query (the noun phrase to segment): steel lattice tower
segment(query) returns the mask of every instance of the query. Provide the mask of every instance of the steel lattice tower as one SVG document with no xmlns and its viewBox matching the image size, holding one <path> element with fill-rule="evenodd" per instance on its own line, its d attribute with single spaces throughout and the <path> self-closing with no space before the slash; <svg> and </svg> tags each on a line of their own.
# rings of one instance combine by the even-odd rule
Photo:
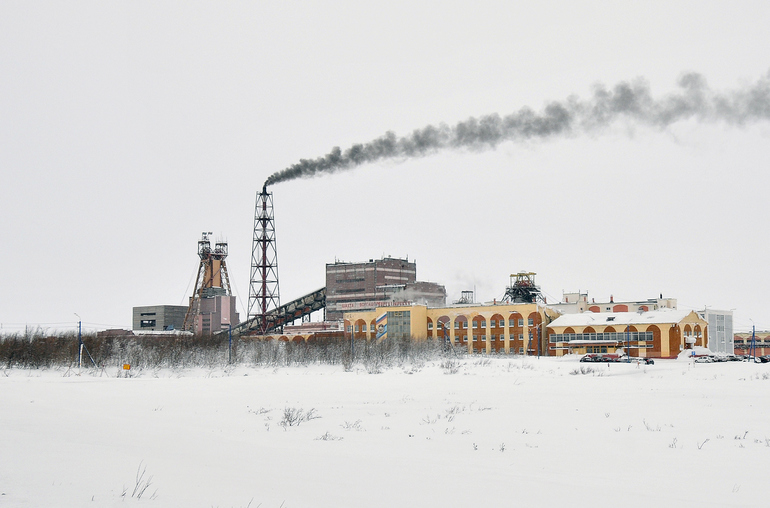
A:
<svg viewBox="0 0 770 508">
<path fill-rule="evenodd" d="M 256 200 L 251 262 L 248 313 L 249 318 L 256 317 L 257 329 L 258 333 L 266 333 L 268 312 L 276 310 L 280 307 L 276 242 L 273 205 L 273 195 L 266 190 L 264 185 L 262 191 L 257 193 Z"/>
</svg>

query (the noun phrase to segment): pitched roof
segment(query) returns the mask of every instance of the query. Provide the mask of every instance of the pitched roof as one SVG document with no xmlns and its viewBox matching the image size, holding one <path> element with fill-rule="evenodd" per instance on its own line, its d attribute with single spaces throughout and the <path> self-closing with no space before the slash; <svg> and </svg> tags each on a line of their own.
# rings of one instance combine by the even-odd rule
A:
<svg viewBox="0 0 770 508">
<path fill-rule="evenodd" d="M 590 312 L 562 315 L 547 326 L 551 327 L 564 327 L 607 326 L 645 325 L 659 323 L 678 323 L 694 311 L 689 310 L 667 309 L 661 309 L 642 313 L 632 312 L 616 312 L 596 313 Z"/>
</svg>

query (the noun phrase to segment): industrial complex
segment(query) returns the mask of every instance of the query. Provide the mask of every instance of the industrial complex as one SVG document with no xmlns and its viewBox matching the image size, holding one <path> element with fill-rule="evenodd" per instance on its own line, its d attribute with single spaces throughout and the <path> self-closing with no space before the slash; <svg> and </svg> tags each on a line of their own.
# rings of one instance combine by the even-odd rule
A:
<svg viewBox="0 0 770 508">
<path fill-rule="evenodd" d="M 287 303 L 281 303 L 272 193 L 264 186 L 256 196 L 247 317 L 242 322 L 236 310 L 236 298 L 231 294 L 226 262 L 228 242 L 217 241 L 212 248 L 211 233 L 204 232 L 198 244 L 199 265 L 194 289 L 187 306 L 143 306 L 134 308 L 133 327 L 135 332 L 158 333 L 183 331 L 192 334 L 215 334 L 225 332 L 244 339 L 307 342 L 323 339 L 380 341 L 410 339 L 432 339 L 471 353 L 551 356 L 613 352 L 620 348 L 634 358 L 671 358 L 690 348 L 707 347 L 714 352 L 731 354 L 737 347 L 745 347 L 745 339 L 735 344 L 732 326 L 732 311 L 702 310 L 678 310 L 676 298 L 662 297 L 631 301 L 597 301 L 583 292 L 564 293 L 561 301 L 547 303 L 535 281 L 534 272 L 520 272 L 511 275 L 502 300 L 478 303 L 472 291 L 463 291 L 460 299 L 447 304 L 447 291 L 441 283 L 417 280 L 417 262 L 391 256 L 360 262 L 335 261 L 325 265 L 325 286 Z M 310 322 L 311 314 L 323 311 L 322 321 Z"/>
</svg>

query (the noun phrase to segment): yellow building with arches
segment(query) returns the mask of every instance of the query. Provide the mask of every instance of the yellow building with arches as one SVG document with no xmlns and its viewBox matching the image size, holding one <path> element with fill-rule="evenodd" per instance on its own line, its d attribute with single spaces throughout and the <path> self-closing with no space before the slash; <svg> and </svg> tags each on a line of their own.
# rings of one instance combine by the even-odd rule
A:
<svg viewBox="0 0 770 508">
<path fill-rule="evenodd" d="M 647 312 L 613 312 L 597 313 L 591 312 L 562 315 L 547 326 L 549 349 L 560 355 L 571 353 L 576 354 L 614 352 L 619 346 L 628 351 L 630 356 L 654 358 L 673 358 L 678 356 L 681 351 L 697 346 L 708 347 L 708 323 L 693 311 L 669 309 L 661 309 Z"/>
<path fill-rule="evenodd" d="M 379 307 L 372 311 L 348 312 L 344 314 L 344 328 L 346 338 L 373 340 L 389 338 L 439 339 L 453 345 L 467 348 L 469 353 L 488 353 L 542 355 L 555 354 L 549 351 L 546 336 L 546 326 L 560 315 L 546 306 L 536 303 L 496 303 L 487 305 L 477 304 L 459 304 L 435 309 L 422 305 L 411 305 Z"/>
</svg>

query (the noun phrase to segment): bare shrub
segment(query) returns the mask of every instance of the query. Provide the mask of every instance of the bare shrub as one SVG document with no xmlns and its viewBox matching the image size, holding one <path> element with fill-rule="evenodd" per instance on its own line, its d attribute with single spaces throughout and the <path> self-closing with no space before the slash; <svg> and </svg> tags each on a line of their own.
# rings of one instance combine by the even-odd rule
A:
<svg viewBox="0 0 770 508">
<path fill-rule="evenodd" d="M 361 426 L 362 421 L 360 419 L 353 422 L 345 421 L 341 426 L 344 430 L 361 431 L 364 429 Z"/>
<path fill-rule="evenodd" d="M 643 419 L 643 423 L 647 431 L 655 432 L 659 432 L 662 430 L 661 429 L 660 425 L 654 426 L 650 425 L 646 420 L 647 419 Z"/>
<path fill-rule="evenodd" d="M 335 436 L 331 434 L 327 431 L 326 433 L 315 439 L 317 440 L 330 441 L 334 441 L 341 440 L 344 438 L 340 436 Z"/>
<path fill-rule="evenodd" d="M 461 365 L 459 361 L 450 358 L 450 359 L 443 360 L 440 364 L 440 366 L 444 371 L 445 374 L 456 374 L 459 370 Z"/>
<path fill-rule="evenodd" d="M 463 348 L 451 348 L 439 340 L 407 338 L 377 341 L 356 339 L 352 345 L 349 339 L 321 338 L 306 342 L 251 339 L 247 337 L 233 339 L 231 348 L 227 334 L 177 335 L 138 335 L 82 334 L 83 343 L 99 369 L 130 364 L 134 373 L 149 369 L 172 368 L 230 368 L 234 365 L 247 365 L 258 367 L 300 366 L 314 364 L 340 365 L 351 371 L 355 365 L 363 365 L 368 373 L 375 374 L 389 368 L 402 367 L 416 373 L 427 361 L 445 360 L 448 374 L 460 365 L 458 359 L 465 355 Z M 78 338 L 74 332 L 50 333 L 39 328 L 27 330 L 24 334 L 0 334 L 0 366 L 7 368 L 39 368 L 70 367 L 78 361 Z"/>
<path fill-rule="evenodd" d="M 284 427 L 298 426 L 304 422 L 320 418 L 316 413 L 314 408 L 307 411 L 300 408 L 288 408 L 288 407 L 284 409 L 283 419 L 278 424 Z"/>
<path fill-rule="evenodd" d="M 141 499 L 152 484 L 153 476 L 145 477 L 147 468 L 141 461 L 136 472 L 135 484 L 132 491 L 131 496 L 133 498 Z M 124 486 L 121 496 L 125 498 L 128 491 L 128 488 Z M 157 488 L 149 498 L 150 499 L 155 499 L 157 495 Z"/>
</svg>

